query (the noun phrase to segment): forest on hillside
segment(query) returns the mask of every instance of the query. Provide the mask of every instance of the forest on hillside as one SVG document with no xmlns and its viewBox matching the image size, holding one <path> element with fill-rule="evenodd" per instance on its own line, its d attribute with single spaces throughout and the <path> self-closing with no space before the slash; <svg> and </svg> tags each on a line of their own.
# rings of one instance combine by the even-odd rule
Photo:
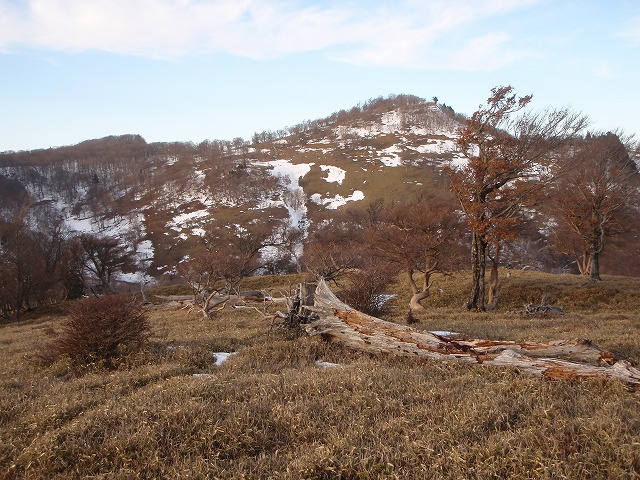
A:
<svg viewBox="0 0 640 480">
<path fill-rule="evenodd" d="M 0 154 L 0 250 L 0 302 L 3 317 L 15 319 L 33 307 L 57 301 L 118 291 L 121 274 L 136 274 L 138 283 L 151 282 L 153 259 L 139 255 L 145 240 L 155 246 L 157 256 L 174 253 L 171 274 L 156 280 L 184 282 L 191 286 L 205 314 L 211 311 L 211 293 L 238 291 L 246 278 L 255 274 L 301 272 L 328 279 L 348 278 L 351 285 L 371 286 L 358 308 L 376 310 L 371 302 L 399 273 L 406 277 L 412 296 L 408 307 L 417 310 L 428 307 L 434 278 L 464 269 L 474 272 L 467 309 L 484 310 L 500 308 L 500 272 L 504 269 L 528 269 L 584 275 L 586 281 L 599 282 L 603 274 L 640 275 L 638 263 L 630 260 L 639 257 L 640 200 L 636 142 L 619 132 L 586 132 L 587 118 L 565 109 L 551 109 L 536 113 L 528 109 L 531 96 L 518 97 L 510 87 L 495 88 L 486 103 L 468 119 L 434 99 L 431 103 L 410 95 L 379 98 L 321 120 L 308 121 L 281 131 L 256 133 L 250 142 L 240 139 L 191 143 L 149 143 L 135 135 L 85 141 L 72 147 Z M 424 188 L 414 194 L 374 198 L 334 210 L 315 208 L 304 193 L 282 189 L 278 179 L 254 169 L 254 162 L 289 154 L 286 146 L 326 140 L 338 127 L 374 122 L 389 111 L 400 111 L 399 126 L 446 124 L 457 129 L 456 148 L 467 160 L 436 168 L 426 163 L 414 163 Z M 193 177 L 194 170 L 221 204 L 199 236 L 178 246 L 167 242 L 159 214 L 179 192 L 204 188 Z M 53 207 L 62 200 L 76 211 L 105 223 L 126 219 L 127 229 L 113 236 L 71 232 Z M 372 139 L 341 137 L 341 146 L 326 154 L 349 158 L 360 150 L 374 148 Z M 314 221 L 293 225 L 286 217 L 287 210 L 308 204 Z M 34 190 L 46 198 L 55 185 L 56 200 L 35 201 Z M 29 178 L 29 188 L 13 174 L 18 170 Z M 276 192 L 283 200 L 278 206 L 271 200 Z M 146 212 L 142 222 L 137 211 Z"/>
</svg>

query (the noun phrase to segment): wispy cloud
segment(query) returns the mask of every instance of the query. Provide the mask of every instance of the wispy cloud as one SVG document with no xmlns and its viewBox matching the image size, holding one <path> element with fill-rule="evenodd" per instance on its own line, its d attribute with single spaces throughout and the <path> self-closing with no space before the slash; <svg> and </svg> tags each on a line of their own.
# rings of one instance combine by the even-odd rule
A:
<svg viewBox="0 0 640 480">
<path fill-rule="evenodd" d="M 508 33 L 469 28 L 483 21 L 525 8 L 541 0 L 436 0 L 427 2 L 415 0 L 342 2 L 335 0 L 313 4 L 298 0 L 94 0 L 0 0 L 0 52 L 22 47 L 71 52 L 98 50 L 120 54 L 166 58 L 223 53 L 253 58 L 274 58 L 297 52 L 324 51 L 334 59 L 365 65 L 393 65 L 466 69 L 495 68 L 527 54 L 509 42 Z M 473 38 L 464 34 L 467 30 L 476 32 Z"/>
</svg>

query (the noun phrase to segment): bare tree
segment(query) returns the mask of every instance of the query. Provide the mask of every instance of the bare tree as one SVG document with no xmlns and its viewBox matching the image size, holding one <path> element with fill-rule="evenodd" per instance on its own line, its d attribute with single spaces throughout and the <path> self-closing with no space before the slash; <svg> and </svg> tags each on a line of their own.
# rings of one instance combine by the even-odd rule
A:
<svg viewBox="0 0 640 480">
<path fill-rule="evenodd" d="M 450 201 L 435 197 L 420 197 L 411 202 L 388 205 L 366 231 L 365 236 L 367 245 L 374 256 L 387 263 L 391 269 L 404 272 L 411 288 L 412 294 L 409 307 L 413 310 L 424 310 L 422 302 L 430 296 L 433 274 L 446 274 L 452 270 L 458 257 L 460 232 L 459 220 Z M 421 280 L 416 281 L 416 274 L 421 275 Z"/>
<path fill-rule="evenodd" d="M 261 252 L 264 248 L 278 245 L 278 239 L 274 237 L 274 225 L 269 222 L 261 223 L 247 223 L 243 226 L 237 225 L 230 228 L 223 227 L 211 229 L 203 238 L 202 246 L 193 253 L 193 258 L 179 267 L 179 271 L 191 287 L 194 297 L 194 302 L 198 304 L 204 316 L 209 317 L 213 308 L 228 302 L 232 295 L 239 295 L 241 280 L 264 267 Z"/>
<path fill-rule="evenodd" d="M 82 234 L 79 238 L 79 243 L 82 248 L 80 253 L 82 257 L 82 264 L 85 270 L 95 277 L 99 283 L 99 287 L 106 292 L 113 293 L 112 280 L 114 273 L 120 271 L 130 263 L 130 256 L 121 245 L 117 238 L 109 237 L 101 237 L 91 234 Z"/>
<path fill-rule="evenodd" d="M 335 281 L 339 277 L 351 269 L 361 266 L 363 255 L 362 229 L 354 223 L 333 221 L 321 226 L 307 238 L 302 259 L 303 266 L 317 277 Z"/>
<path fill-rule="evenodd" d="M 40 289 L 45 271 L 45 261 L 37 252 L 36 243 L 33 233 L 24 223 L 13 224 L 11 230 L 5 224 L 3 239 L 0 246 L 0 300 L 3 316 L 17 320 L 30 308 L 31 300 L 35 298 L 36 291 Z"/>
<path fill-rule="evenodd" d="M 458 147 L 468 161 L 458 168 L 450 168 L 451 189 L 460 205 L 472 235 L 471 249 L 473 286 L 467 305 L 467 309 L 486 310 L 485 278 L 489 245 L 495 245 L 492 267 L 496 274 L 499 263 L 499 242 L 510 236 L 514 226 L 526 218 L 526 208 L 550 180 L 552 171 L 549 167 L 552 157 L 548 155 L 586 126 L 586 118 L 567 109 L 551 110 L 535 113 L 525 111 L 533 96 L 518 97 L 511 86 L 494 88 L 486 106 L 481 106 L 468 121 L 457 140 Z"/>
<path fill-rule="evenodd" d="M 593 282 L 600 281 L 600 258 L 608 239 L 631 231 L 638 224 L 640 196 L 638 190 L 640 180 L 636 165 L 629 155 L 629 151 L 634 148 L 630 138 L 625 138 L 613 133 L 602 134 L 579 141 L 573 150 L 573 155 L 566 161 L 571 168 L 567 168 L 567 173 L 559 179 L 554 189 L 553 204 L 558 223 L 558 234 L 563 238 L 559 245 L 565 247 L 565 253 L 572 254 L 576 259 L 581 274 L 588 275 Z"/>
</svg>

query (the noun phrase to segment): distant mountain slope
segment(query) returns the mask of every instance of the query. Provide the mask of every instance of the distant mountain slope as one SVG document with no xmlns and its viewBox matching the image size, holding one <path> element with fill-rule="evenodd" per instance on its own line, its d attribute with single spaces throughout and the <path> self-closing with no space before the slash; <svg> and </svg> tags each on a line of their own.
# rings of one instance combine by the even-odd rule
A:
<svg viewBox="0 0 640 480">
<path fill-rule="evenodd" d="M 283 220 L 304 230 L 314 223 L 330 216 L 338 209 L 365 205 L 376 198 L 401 199 L 423 191 L 442 191 L 441 166 L 458 160 L 454 144 L 456 132 L 464 119 L 446 106 L 411 96 L 395 96 L 373 100 L 323 119 L 308 121 L 282 131 L 256 133 L 250 143 L 239 139 L 232 141 L 206 141 L 196 145 L 189 143 L 147 143 L 139 134 L 85 141 L 73 146 L 27 152 L 6 152 L 0 155 L 0 215 L 8 217 L 18 210 L 28 210 L 33 223 L 44 217 L 61 217 L 70 231 L 116 236 L 151 267 L 146 271 L 153 276 L 175 273 L 175 266 L 186 257 L 199 236 L 212 225 L 232 226 L 256 219 Z"/>
</svg>

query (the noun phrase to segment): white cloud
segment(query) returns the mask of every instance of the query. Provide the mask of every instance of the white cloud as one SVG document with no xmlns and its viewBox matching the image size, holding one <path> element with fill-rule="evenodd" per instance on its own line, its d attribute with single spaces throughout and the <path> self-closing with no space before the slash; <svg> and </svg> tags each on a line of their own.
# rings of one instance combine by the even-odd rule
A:
<svg viewBox="0 0 640 480">
<path fill-rule="evenodd" d="M 325 50 L 333 59 L 367 65 L 395 65 L 425 67 L 476 68 L 484 59 L 499 56 L 507 63 L 523 54 L 508 46 L 506 33 L 479 32 L 470 25 L 529 6 L 541 0 L 435 0 L 427 2 L 415 0 L 371 2 L 367 0 L 344 2 L 333 0 L 313 5 L 300 0 L 25 0 L 16 4 L 15 0 L 0 0 L 0 52 L 21 46 L 58 51 L 79 52 L 93 49 L 122 54 L 166 58 L 222 52 L 252 58 L 274 58 L 292 53 Z M 470 42 L 466 30 L 476 32 L 476 39 Z"/>
</svg>

